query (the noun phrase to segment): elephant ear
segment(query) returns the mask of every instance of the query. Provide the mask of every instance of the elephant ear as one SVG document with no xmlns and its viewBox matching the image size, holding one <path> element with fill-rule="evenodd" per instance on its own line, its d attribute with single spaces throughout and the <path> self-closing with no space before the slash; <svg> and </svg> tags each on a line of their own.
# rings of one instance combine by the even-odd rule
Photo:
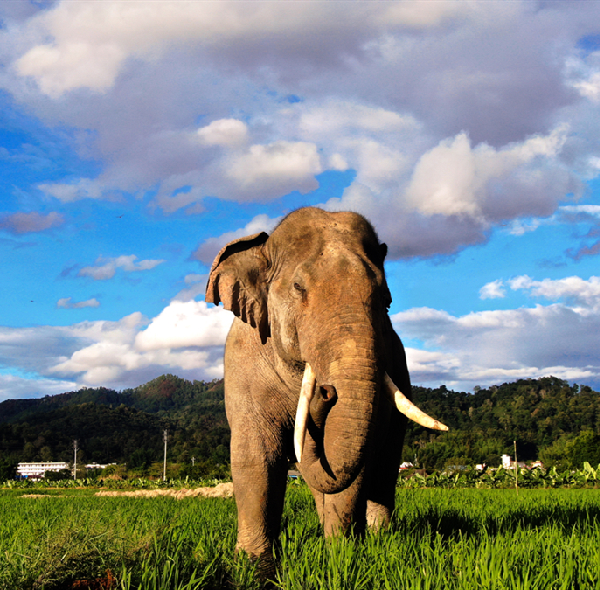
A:
<svg viewBox="0 0 600 590">
<path fill-rule="evenodd" d="M 392 301 L 392 296 L 388 286 L 385 277 L 385 270 L 384 272 L 383 295 L 383 300 L 387 310 L 390 308 Z M 379 244 L 380 267 L 384 270 L 384 262 L 387 254 L 388 248 L 385 243 Z"/>
<path fill-rule="evenodd" d="M 212 265 L 206 289 L 205 301 L 218 305 L 221 301 L 225 308 L 231 311 L 244 322 L 259 330 L 261 340 L 264 344 L 270 334 L 267 309 L 267 292 L 265 276 L 265 272 L 269 265 L 262 247 L 268 238 L 268 234 L 262 232 L 232 241 L 220 250 Z"/>
</svg>

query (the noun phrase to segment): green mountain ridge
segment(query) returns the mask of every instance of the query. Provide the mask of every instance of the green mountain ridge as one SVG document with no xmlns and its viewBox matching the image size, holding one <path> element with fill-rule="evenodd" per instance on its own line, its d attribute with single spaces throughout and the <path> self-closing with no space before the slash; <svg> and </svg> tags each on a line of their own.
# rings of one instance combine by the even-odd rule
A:
<svg viewBox="0 0 600 590">
<path fill-rule="evenodd" d="M 105 388 L 90 388 L 37 399 L 9 400 L 0 403 L 0 461 L 71 460 L 73 440 L 78 439 L 82 462 L 125 463 L 132 469 L 162 460 L 164 429 L 169 432 L 168 461 L 185 465 L 194 457 L 195 461 L 215 465 L 228 463 L 230 434 L 225 414 L 223 380 L 191 382 L 173 375 L 164 375 L 143 385 L 120 392 Z M 403 453 L 404 459 L 430 469 L 456 464 L 486 463 L 497 466 L 503 453 L 512 455 L 516 440 L 520 461 L 541 459 L 548 464 L 570 465 L 586 460 L 593 464 L 600 464 L 600 394 L 587 386 L 569 385 L 566 381 L 553 377 L 537 379 L 522 379 L 470 393 L 449 390 L 443 385 L 436 389 L 413 387 L 413 398 L 424 411 L 447 424 L 451 431 L 442 434 L 409 422 Z"/>
<path fill-rule="evenodd" d="M 130 468 L 162 460 L 164 429 L 169 432 L 168 461 L 186 463 L 193 456 L 199 461 L 209 461 L 213 463 L 227 463 L 229 459 L 229 430 L 225 415 L 223 380 L 217 380 L 207 383 L 200 381 L 191 382 L 172 375 L 164 375 L 139 387 L 118 392 L 105 388 L 89 388 L 34 400 L 6 400 L 0 404 L 0 460 L 23 461 L 68 461 L 72 459 L 73 440 L 78 440 L 81 462 L 116 463 L 127 463 Z"/>
</svg>

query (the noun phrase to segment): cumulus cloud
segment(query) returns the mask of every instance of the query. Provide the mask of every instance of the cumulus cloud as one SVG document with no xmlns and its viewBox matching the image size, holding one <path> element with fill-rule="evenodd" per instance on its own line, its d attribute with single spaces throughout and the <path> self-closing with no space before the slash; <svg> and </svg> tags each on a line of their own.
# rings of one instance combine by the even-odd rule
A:
<svg viewBox="0 0 600 590">
<path fill-rule="evenodd" d="M 376 35 L 393 26 L 417 28 L 436 26 L 454 16 L 470 17 L 477 11 L 460 3 L 428 5 L 413 3 L 400 7 L 383 4 L 354 6 L 351 11 L 340 5 L 326 3 L 315 5 L 300 3 L 282 6 L 277 3 L 247 4 L 232 2 L 206 3 L 158 3 L 149 8 L 140 4 L 107 1 L 100 3 L 80 3 L 62 2 L 38 15 L 30 26 L 39 36 L 39 42 L 18 59 L 15 66 L 21 75 L 34 77 L 42 92 L 56 98 L 70 90 L 83 87 L 102 92 L 113 85 L 127 58 L 153 60 L 172 43 L 196 43 L 223 48 L 236 44 L 247 45 L 257 38 L 275 38 L 279 44 L 288 45 L 309 55 L 312 47 L 296 43 L 308 26 L 319 44 L 331 45 L 327 38 L 356 37 L 354 43 L 360 45 L 367 35 Z"/>
<path fill-rule="evenodd" d="M 587 281 L 577 276 L 572 276 L 557 280 L 545 279 L 538 281 L 532 279 L 526 275 L 522 275 L 509 281 L 511 289 L 516 290 L 522 289 L 529 291 L 531 296 L 538 297 L 554 301 L 565 300 L 584 309 L 578 309 L 579 313 L 584 314 L 585 308 L 600 312 L 600 277 L 591 276 Z"/>
<path fill-rule="evenodd" d="M 103 191 L 101 186 L 93 180 L 88 178 L 81 178 L 71 183 L 39 183 L 38 188 L 44 193 L 55 198 L 64 203 L 68 203 L 87 198 L 94 199 L 99 199 L 103 197 Z"/>
<path fill-rule="evenodd" d="M 39 398 L 48 395 L 54 395 L 79 389 L 75 381 L 44 378 L 34 375 L 30 376 L 25 376 L 0 373 L 0 402 L 9 399 L 22 399 Z"/>
<path fill-rule="evenodd" d="M 468 389 L 478 385 L 485 386 L 519 378 L 552 375 L 571 380 L 581 380 L 593 384 L 600 383 L 600 366 L 594 353 L 600 322 L 600 313 L 572 308 L 559 303 L 527 309 L 499 310 L 479 312 L 456 317 L 442 311 L 425 308 L 412 309 L 393 315 L 391 320 L 401 336 L 418 339 L 436 352 L 431 353 L 409 349 L 407 353 L 413 383 L 435 386 L 442 382 L 457 388 Z"/>
<path fill-rule="evenodd" d="M 136 336 L 136 349 L 142 351 L 160 350 L 165 348 L 174 349 L 215 346 L 222 346 L 233 320 L 233 314 L 229 313 L 218 307 L 210 307 L 204 302 L 173 302 L 154 319 L 147 328 Z"/>
<path fill-rule="evenodd" d="M 256 215 L 246 226 L 235 231 L 226 233 L 214 238 L 210 238 L 199 245 L 197 249 L 192 253 L 191 258 L 210 266 L 218 252 L 228 243 L 239 238 L 262 232 L 270 233 L 279 222 L 282 217 L 270 218 L 265 214 Z"/>
<path fill-rule="evenodd" d="M 326 166 L 339 170 L 355 166 L 358 181 L 378 192 L 407 182 L 402 176 L 429 149 L 466 131 L 476 145 L 505 146 L 546 130 L 558 109 L 574 98 L 565 89 L 561 59 L 548 57 L 543 40 L 553 40 L 559 30 L 567 48 L 585 33 L 593 8 L 528 10 L 525 3 L 495 3 L 481 7 L 475 3 L 403 3 L 401 7 L 383 3 L 353 4 L 351 8 L 335 3 L 295 4 L 221 2 L 141 5 L 110 1 L 99 3 L 60 2 L 5 32 L 8 59 L 14 60 L 16 78 L 6 79 L 12 91 L 41 111 L 45 118 L 96 131 L 94 148 L 107 164 L 99 178 L 42 185 L 43 190 L 65 200 L 159 187 L 156 204 L 168 212 L 198 204 L 205 197 L 271 199 L 287 190 L 309 190 L 317 184 L 309 177 Z M 292 182 L 282 183 L 280 167 L 274 183 L 266 174 L 250 175 L 248 185 L 240 184 L 237 172 L 245 173 L 255 161 L 274 164 L 271 153 L 282 149 L 287 141 L 286 160 Z M 281 96 L 294 93 L 300 96 L 294 125 L 281 106 Z M 38 100 L 21 76 L 31 76 L 52 100 Z M 322 156 L 318 164 L 314 152 L 301 154 L 301 144 L 314 144 Z M 229 153 L 248 140 L 254 147 L 245 154 Z M 200 114 L 209 124 L 199 130 L 194 124 Z M 143 108 L 136 99 L 141 87 L 146 90 Z M 460 205 L 470 211 L 467 198 Z M 98 93 L 81 93 L 83 87 Z"/>
<path fill-rule="evenodd" d="M 495 280 L 484 285 L 480 290 L 479 294 L 481 299 L 489 299 L 502 298 L 506 296 L 506 292 L 504 288 L 502 280 Z"/>
<path fill-rule="evenodd" d="M 136 272 L 153 269 L 165 260 L 141 260 L 137 262 L 137 255 L 123 255 L 116 258 L 109 258 L 99 257 L 96 261 L 96 265 L 92 266 L 84 267 L 79 270 L 78 276 L 88 276 L 96 280 L 107 280 L 114 277 L 117 268 L 121 268 L 126 272 Z"/>
<path fill-rule="evenodd" d="M 267 201 L 275 199 L 293 191 L 298 191 L 303 194 L 315 190 L 319 186 L 315 177 L 324 169 L 315 143 L 282 140 L 269 143 L 248 145 L 240 133 L 243 128 L 235 126 L 232 130 L 229 122 L 223 127 L 221 120 L 213 129 L 212 124 L 200 130 L 205 131 L 201 144 L 214 148 L 212 152 L 201 154 L 205 161 L 199 165 L 196 161 L 188 172 L 174 175 L 162 181 L 154 203 L 164 211 L 170 213 L 192 205 L 197 208 L 187 211 L 200 212 L 203 198 L 216 194 L 224 199 L 242 201 Z"/>
<path fill-rule="evenodd" d="M 121 388 L 136 386 L 167 372 L 175 372 L 187 379 L 211 379 L 223 376 L 223 348 L 227 332 L 233 319 L 233 313 L 204 303 L 193 302 L 173 302 L 151 321 L 138 311 L 117 321 L 82 322 L 68 326 L 41 326 L 33 328 L 0 328 L 0 365 L 14 367 L 18 373 L 0 373 L 0 383 L 4 386 L 2 398 L 33 397 L 76 389 L 82 385 Z"/>
<path fill-rule="evenodd" d="M 0 215 L 0 230 L 4 230 L 14 234 L 21 234 L 41 232 L 64 224 L 64 218 L 61 214 L 54 212 L 49 213 L 45 215 L 37 212 L 26 213 L 22 212 Z"/>
<path fill-rule="evenodd" d="M 315 143 L 279 141 L 267 145 L 252 145 L 247 152 L 233 157 L 226 171 L 228 177 L 232 180 L 244 191 L 258 188 L 263 193 L 274 193 L 279 196 L 295 190 L 306 193 L 319 187 L 315 177 L 323 171 Z"/>
<path fill-rule="evenodd" d="M 243 122 L 235 119 L 223 119 L 214 121 L 207 126 L 198 129 L 198 135 L 202 142 L 208 145 L 237 146 L 246 142 L 248 135 L 247 125 Z"/>
<path fill-rule="evenodd" d="M 79 309 L 91 307 L 92 308 L 96 308 L 100 306 L 100 303 L 94 298 L 85 301 L 77 302 L 72 301 L 72 297 L 68 297 L 59 299 L 57 303 L 57 308 L 74 309 Z"/>
<path fill-rule="evenodd" d="M 194 3 L 141 5 L 109 1 L 100 3 L 59 3 L 4 32 L 7 60 L 15 63 L 5 83 L 22 101 L 29 102 L 45 119 L 95 131 L 91 151 L 106 163 L 100 176 L 40 185 L 41 190 L 65 202 L 157 189 L 152 205 L 170 213 L 186 208 L 188 213 L 200 213 L 206 196 L 242 201 L 275 199 L 291 191 L 307 192 L 317 187 L 315 176 L 325 169 L 356 170 L 356 184 L 339 205 L 351 208 L 361 186 L 371 191 L 371 204 L 363 201 L 361 210 L 378 224 L 392 216 L 407 219 L 406 228 L 418 228 L 417 239 L 402 226 L 386 234 L 391 256 L 430 255 L 439 244 L 444 254 L 486 239 L 491 224 L 533 215 L 550 216 L 567 193 L 579 194 L 578 179 L 565 168 L 566 160 L 589 160 L 589 148 L 597 135 L 590 130 L 584 146 L 581 137 L 595 116 L 592 111 L 579 120 L 567 107 L 583 100 L 564 79 L 593 82 L 593 67 L 575 74 L 565 66 L 578 39 L 588 33 L 598 9 L 591 2 L 568 8 L 555 5 L 531 11 L 526 3 L 427 3 L 422 2 L 353 4 L 351 8 L 335 3 Z M 40 98 L 22 76 L 32 77 L 49 99 Z M 137 99 L 140 88 L 146 89 L 143 107 Z M 197 119 L 209 122 L 198 130 Z M 455 238 L 442 239 L 437 230 Z M 570 130 L 556 121 L 571 123 Z"/>
<path fill-rule="evenodd" d="M 559 199 L 564 197 L 566 186 L 560 187 L 563 191 L 554 194 L 554 201 L 534 193 L 539 190 L 534 181 L 537 170 L 547 167 L 547 159 L 555 159 L 566 139 L 566 129 L 560 128 L 545 136 L 534 136 L 518 144 L 510 145 L 498 150 L 486 144 L 481 144 L 472 149 L 467 135 L 463 132 L 451 140 L 444 140 L 437 146 L 422 156 L 416 166 L 411 181 L 406 190 L 406 198 L 409 205 L 423 214 L 466 215 L 485 221 L 525 214 L 527 209 L 538 206 L 541 213 L 552 213 Z M 519 196 L 513 196 L 508 190 L 502 191 L 502 198 L 497 195 L 497 184 L 507 181 Z M 533 167 L 528 166 L 537 159 L 546 160 Z M 523 199 L 523 192 L 529 192 L 528 199 Z"/>
<path fill-rule="evenodd" d="M 341 199 L 332 199 L 324 205 L 332 210 L 352 209 L 361 212 L 374 222 L 382 239 L 388 244 L 390 258 L 424 257 L 455 253 L 467 246 L 484 242 L 495 225 L 504 224 L 508 220 L 518 220 L 535 216 L 551 217 L 568 191 L 581 191 L 581 184 L 559 159 L 568 132 L 566 127 L 560 126 L 547 135 L 530 137 L 497 149 L 485 143 L 472 146 L 467 134 L 461 133 L 453 138 L 447 138 L 421 155 L 407 152 L 401 157 L 389 159 L 398 169 L 385 168 L 386 157 L 373 158 L 379 162 L 346 189 Z M 396 179 L 397 187 L 378 190 L 391 185 L 388 179 Z"/>
<path fill-rule="evenodd" d="M 222 376 L 222 357 L 225 338 L 234 316 L 221 308 L 209 307 L 203 302 L 173 302 L 148 324 L 138 312 L 115 322 L 97 322 L 85 325 L 76 325 L 71 329 L 72 335 L 85 336 L 91 343 L 60 359 L 49 371 L 61 375 L 76 375 L 78 381 L 89 385 L 116 384 L 131 381 L 136 378 L 142 380 L 150 374 L 156 375 L 175 370 L 184 375 L 194 375 L 198 378 L 212 378 Z"/>
</svg>

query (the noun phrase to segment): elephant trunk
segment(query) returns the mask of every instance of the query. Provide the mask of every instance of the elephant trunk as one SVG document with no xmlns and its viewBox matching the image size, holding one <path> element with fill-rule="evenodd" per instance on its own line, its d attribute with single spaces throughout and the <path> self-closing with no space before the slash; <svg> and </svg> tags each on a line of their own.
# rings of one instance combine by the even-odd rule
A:
<svg viewBox="0 0 600 590">
<path fill-rule="evenodd" d="M 341 357 L 330 362 L 327 367 L 316 365 L 315 370 L 307 363 L 297 414 L 295 440 L 297 458 L 300 460 L 303 477 L 312 487 L 324 493 L 335 493 L 347 488 L 359 473 L 364 463 L 369 436 L 372 428 L 382 376 L 378 372 L 373 346 L 362 349 L 361 353 Z M 305 409 L 310 405 L 310 421 Z M 308 436 L 303 435 L 307 430 Z"/>
<path fill-rule="evenodd" d="M 296 416 L 294 443 L 296 456 L 302 467 L 303 476 L 311 486 L 323 493 L 336 493 L 348 487 L 361 469 L 365 455 L 369 432 L 374 419 L 375 403 L 377 399 L 376 363 L 361 359 L 362 370 L 354 364 L 346 367 L 343 362 L 337 364 L 331 380 L 334 384 L 319 385 L 317 394 L 317 376 L 310 364 L 306 364 Z M 385 372 L 381 390 L 396 406 L 400 413 L 424 427 L 445 431 L 449 428 L 423 412 L 405 396 Z M 351 370 L 360 373 L 360 379 Z M 365 379 L 365 372 L 372 377 Z M 338 366 L 340 370 L 336 376 Z"/>
</svg>

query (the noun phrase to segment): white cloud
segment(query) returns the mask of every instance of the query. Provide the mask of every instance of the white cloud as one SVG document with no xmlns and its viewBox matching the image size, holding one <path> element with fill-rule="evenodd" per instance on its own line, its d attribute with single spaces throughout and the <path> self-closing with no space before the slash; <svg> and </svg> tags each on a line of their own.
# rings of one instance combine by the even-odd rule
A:
<svg viewBox="0 0 600 590">
<path fill-rule="evenodd" d="M 392 255 L 433 255 L 439 244 L 444 254 L 484 240 L 491 224 L 533 215 L 549 216 L 567 193 L 579 194 L 576 176 L 566 167 L 567 158 L 589 159 L 594 133 L 584 147 L 580 139 L 595 115 L 591 112 L 580 120 L 564 107 L 582 100 L 567 87 L 564 63 L 598 11 L 591 3 L 568 10 L 563 6 L 530 11 L 526 3 L 433 3 L 354 3 L 351 8 L 339 3 L 152 3 L 103 2 L 95 3 L 60 2 L 5 33 L 6 61 L 17 64 L 4 81 L 19 100 L 36 109 L 44 120 L 93 131 L 88 149 L 105 165 L 98 178 L 43 183 L 39 188 L 64 201 L 158 190 L 153 204 L 169 214 L 185 207 L 188 213 L 200 213 L 205 196 L 242 201 L 275 199 L 291 191 L 307 192 L 317 187 L 315 176 L 325 169 L 356 170 L 356 182 L 372 192 L 371 204 L 363 203 L 362 211 L 378 225 L 388 225 L 390 215 L 406 218 L 409 231 L 384 234 Z M 44 99 L 18 76 L 29 75 L 55 100 Z M 301 102 L 287 104 L 285 96 L 297 96 Z M 452 218 L 469 216 L 477 225 Z M 556 121 L 572 123 L 569 133 Z M 198 130 L 198 119 L 212 122 Z M 557 53 L 547 51 L 561 39 Z M 418 228 L 416 240 L 409 228 Z M 81 92 L 82 87 L 102 92 Z"/>
<path fill-rule="evenodd" d="M 592 101 L 596 103 L 600 102 L 600 72 L 596 72 L 586 80 L 574 83 L 574 87 L 578 89 L 581 94 Z"/>
<path fill-rule="evenodd" d="M 101 186 L 93 180 L 88 178 L 81 178 L 71 183 L 42 183 L 38 185 L 38 188 L 45 193 L 65 203 L 67 203 L 86 198 L 95 199 L 99 199 L 103 197 L 103 191 Z"/>
<path fill-rule="evenodd" d="M 584 308 L 588 308 L 596 311 L 600 311 L 600 277 L 596 276 L 591 276 L 587 281 L 577 276 L 572 276 L 557 280 L 545 279 L 538 281 L 532 279 L 526 275 L 522 275 L 509 281 L 511 289 L 516 290 L 522 289 L 530 291 L 530 296 L 546 298 L 544 299 L 555 301 L 563 299 L 576 304 Z M 585 313 L 582 308 L 579 313 Z"/>
<path fill-rule="evenodd" d="M 226 311 L 221 307 L 210 307 L 203 301 L 198 302 L 194 301 L 184 302 L 174 301 L 155 318 L 146 329 L 137 334 L 135 341 L 137 351 L 147 351 L 165 349 L 175 349 L 214 346 L 222 346 L 233 321 L 233 314 Z"/>
<path fill-rule="evenodd" d="M 497 280 L 488 283 L 481 288 L 479 294 L 481 299 L 489 299 L 502 298 L 506 296 L 506 292 L 502 280 Z"/>
<path fill-rule="evenodd" d="M 196 283 L 200 281 L 206 281 L 207 279 L 207 275 L 205 274 L 189 274 L 184 277 L 184 281 L 187 285 L 188 284 Z"/>
<path fill-rule="evenodd" d="M 207 126 L 198 129 L 198 135 L 203 142 L 208 145 L 237 146 L 244 144 L 248 136 L 248 130 L 247 126 L 244 122 L 234 119 L 223 119 L 214 121 Z"/>
<path fill-rule="evenodd" d="M 590 204 L 586 205 L 568 205 L 559 207 L 559 212 L 563 213 L 572 214 L 585 214 L 596 217 L 600 217 L 600 205 L 593 205 Z"/>
<path fill-rule="evenodd" d="M 61 214 L 54 212 L 45 215 L 37 212 L 26 213 L 24 212 L 17 212 L 19 213 L 7 214 L 0 216 L 0 230 L 4 230 L 14 234 L 21 234 L 41 232 L 51 228 L 61 226 L 64 222 L 64 218 Z"/>
<path fill-rule="evenodd" d="M 491 385 L 520 378 L 553 375 L 563 378 L 583 380 L 592 384 L 600 382 L 600 365 L 594 352 L 600 323 L 600 312 L 570 308 L 563 304 L 552 304 L 528 309 L 498 310 L 470 313 L 459 318 L 442 311 L 425 308 L 412 309 L 391 316 L 394 325 L 401 336 L 418 339 L 432 352 L 410 350 L 407 354 L 413 369 L 411 376 L 413 383 L 435 386 L 442 382 L 460 389 L 468 389 L 476 385 Z"/>
<path fill-rule="evenodd" d="M 96 261 L 96 265 L 82 268 L 77 275 L 82 276 L 89 276 L 96 280 L 107 280 L 114 277 L 117 268 L 120 268 L 127 272 L 136 272 L 153 269 L 165 260 L 141 260 L 136 263 L 137 255 L 123 255 L 116 258 L 107 258 L 99 257 Z"/>
<path fill-rule="evenodd" d="M 47 367 L 45 374 L 74 377 L 78 383 L 93 386 L 103 385 L 117 387 L 137 385 L 166 372 L 176 372 L 185 377 L 210 379 L 222 376 L 223 366 L 222 359 L 224 342 L 234 314 L 217 307 L 209 307 L 203 302 L 172 302 L 159 315 L 149 322 L 139 313 L 134 313 L 116 322 L 90 322 L 61 329 L 66 336 L 84 344 Z"/>
<path fill-rule="evenodd" d="M 418 122 L 410 115 L 401 115 L 391 110 L 348 101 L 337 101 L 331 100 L 322 105 L 303 108 L 301 112 L 299 127 L 300 133 L 306 137 L 325 139 L 329 136 L 342 134 L 346 135 L 379 134 L 383 133 L 387 135 L 401 133 L 418 128 Z"/>
<path fill-rule="evenodd" d="M 325 154 L 329 154 L 328 163 L 331 169 L 343 170 L 351 168 L 357 171 L 356 183 L 368 186 L 375 192 L 396 187 L 416 159 L 416 152 L 423 147 L 423 140 L 419 135 L 422 131 L 420 123 L 411 115 L 357 102 L 329 99 L 322 103 L 307 102 L 296 105 L 292 108 L 283 109 L 280 113 L 285 122 L 284 129 L 296 128 L 300 137 L 308 141 L 315 141 Z"/>
<path fill-rule="evenodd" d="M 585 56 L 571 57 L 566 61 L 566 66 L 568 83 L 580 93 L 584 97 L 594 103 L 600 102 L 600 52 L 597 51 Z"/>
<path fill-rule="evenodd" d="M 37 398 L 49 395 L 54 395 L 78 389 L 77 385 L 74 381 L 44 378 L 37 376 L 24 376 L 0 373 L 0 402 L 9 399 L 24 399 Z"/>
<path fill-rule="evenodd" d="M 484 242 L 494 224 L 504 225 L 510 219 L 512 232 L 521 234 L 547 222 L 534 218 L 529 228 L 520 219 L 535 216 L 551 216 L 570 189 L 577 194 L 580 187 L 560 160 L 561 149 L 567 137 L 567 128 L 559 125 L 554 131 L 496 148 L 484 143 L 473 147 L 465 133 L 446 139 L 419 155 L 422 144 L 418 134 L 412 134 L 413 144 L 406 143 L 403 152 L 391 143 L 372 143 L 364 137 L 358 150 L 342 152 L 349 165 L 358 170 L 357 179 L 345 191 L 341 199 L 331 199 L 324 207 L 331 210 L 354 210 L 362 213 L 374 223 L 380 236 L 388 245 L 390 259 L 455 253 L 466 246 Z M 371 144 L 375 148 L 368 158 Z"/>
<path fill-rule="evenodd" d="M 94 298 L 85 301 L 77 302 L 73 302 L 72 297 L 68 297 L 59 299 L 57 303 L 57 308 L 74 309 L 80 309 L 89 307 L 96 308 L 100 306 L 100 303 Z"/>
<path fill-rule="evenodd" d="M 435 5 L 419 3 L 396 7 L 385 4 L 353 5 L 350 11 L 347 6 L 334 3 L 305 4 L 253 3 L 224 2 L 212 3 L 154 3 L 150 5 L 107 1 L 99 3 L 62 2 L 38 14 L 29 26 L 39 37 L 38 43 L 18 59 L 16 65 L 19 75 L 33 77 L 43 92 L 55 98 L 75 88 L 87 88 L 103 92 L 113 85 L 127 57 L 155 61 L 170 45 L 186 43 L 200 44 L 225 49 L 233 44 L 250 45 L 256 39 L 275 39 L 298 50 L 298 41 L 310 27 L 312 43 L 330 45 L 332 40 L 353 34 L 359 46 L 365 35 L 375 35 L 395 26 L 421 28 L 437 26 L 453 16 L 471 17 L 477 13 L 474 6 L 458 3 Z M 313 49 L 309 46 L 303 48 L 303 53 Z"/>
<path fill-rule="evenodd" d="M 267 145 L 252 145 L 247 152 L 233 157 L 226 171 L 227 175 L 243 190 L 277 191 L 278 196 L 295 189 L 305 193 L 315 189 L 319 186 L 314 177 L 323 171 L 315 143 L 279 141 Z"/>
<path fill-rule="evenodd" d="M 508 145 L 499 150 L 485 144 L 481 144 L 472 149 L 467 135 L 463 132 L 451 140 L 445 139 L 437 146 L 422 156 L 415 168 L 412 179 L 406 190 L 406 198 L 409 205 L 418 211 L 427 215 L 439 214 L 448 215 L 466 215 L 483 220 L 493 220 L 499 217 L 501 206 L 490 184 L 500 182 L 511 177 L 526 190 L 535 169 L 530 169 L 528 165 L 537 158 L 552 159 L 557 156 L 566 139 L 566 129 L 560 127 L 547 136 L 534 136 L 520 143 Z M 514 201 L 515 210 L 505 212 L 510 216 L 520 213 Z M 516 200 L 502 191 L 502 199 Z M 517 170 L 521 177 L 513 178 Z M 555 201 L 565 194 L 555 196 Z"/>
<path fill-rule="evenodd" d="M 524 235 L 526 233 L 535 231 L 542 225 L 544 225 L 546 220 L 537 219 L 533 219 L 526 221 L 521 219 L 517 219 L 511 221 L 509 228 L 509 233 L 513 235 L 520 236 Z M 549 222 L 547 223 L 551 223 L 551 217 Z"/>
</svg>

